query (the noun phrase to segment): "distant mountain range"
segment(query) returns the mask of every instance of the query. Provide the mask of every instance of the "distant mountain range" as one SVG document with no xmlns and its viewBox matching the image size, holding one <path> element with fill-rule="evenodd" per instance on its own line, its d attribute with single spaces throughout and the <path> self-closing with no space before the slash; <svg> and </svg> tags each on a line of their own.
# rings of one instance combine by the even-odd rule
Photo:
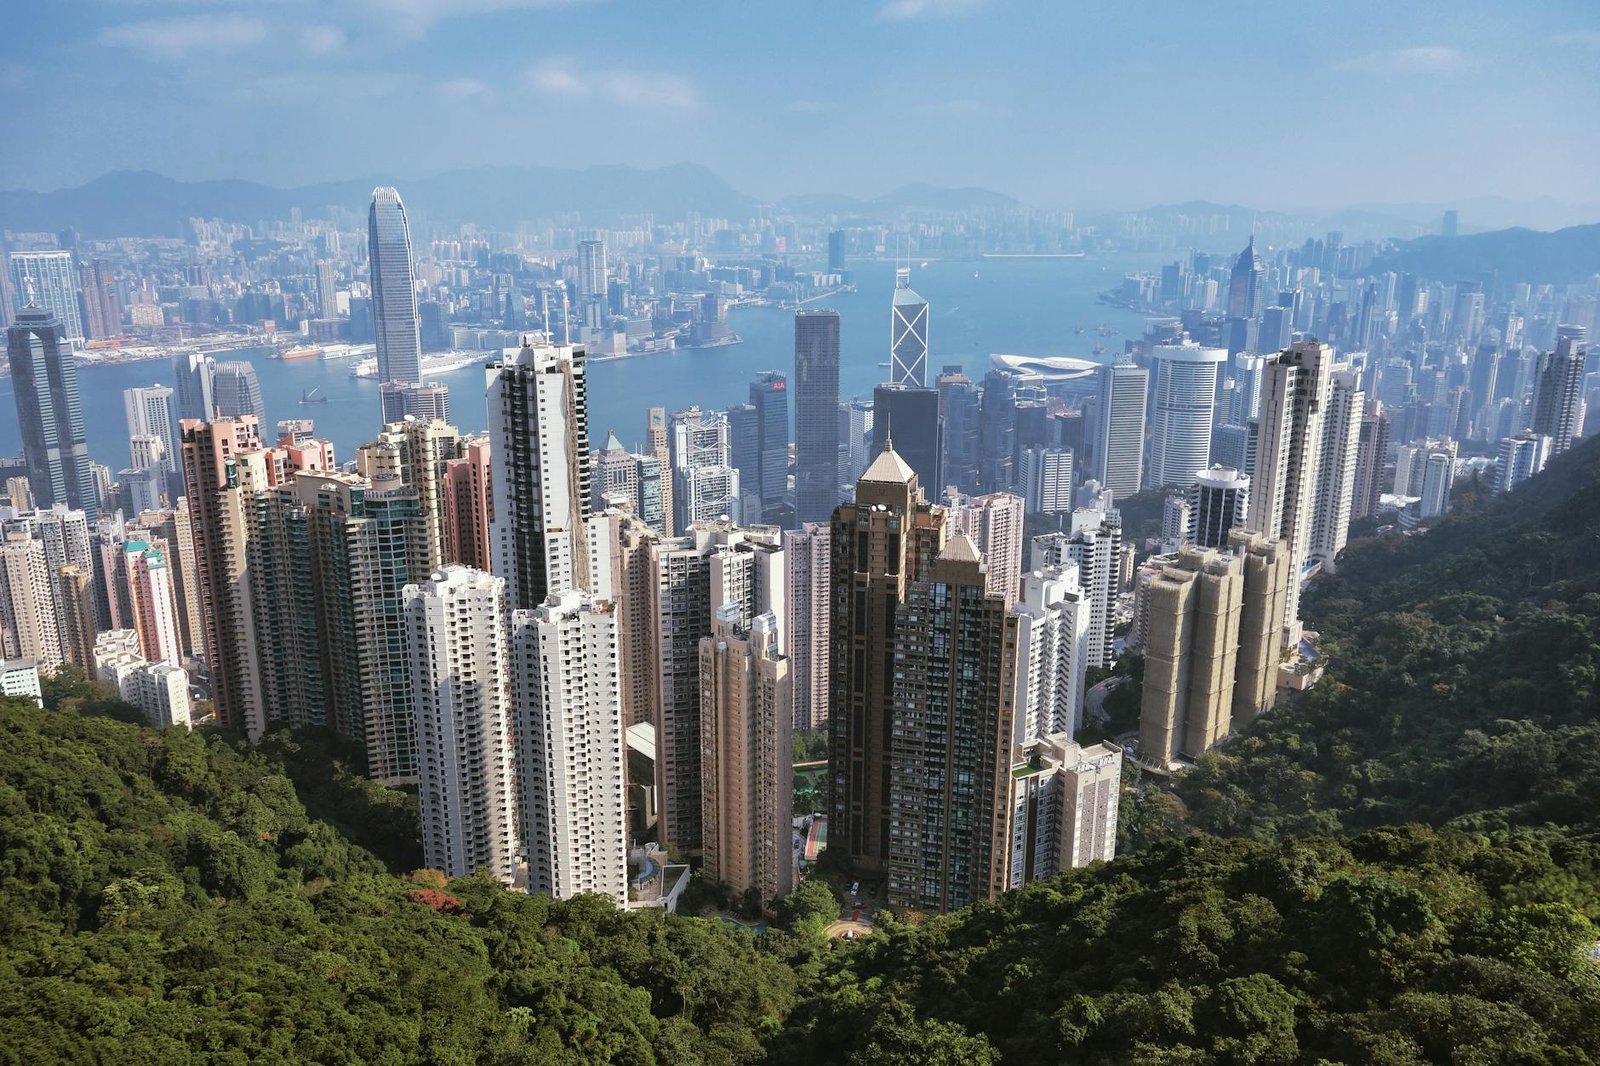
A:
<svg viewBox="0 0 1600 1066">
<path fill-rule="evenodd" d="M 1375 264 L 1376 269 L 1402 271 L 1440 280 L 1480 280 L 1491 274 L 1501 279 L 1556 284 L 1582 282 L 1600 272 L 1600 223 L 1568 227 L 1549 232 L 1518 228 L 1448 238 L 1434 235 L 1405 242 Z"/>
<path fill-rule="evenodd" d="M 146 171 L 115 171 L 82 186 L 43 193 L 28 191 L 0 192 L 0 226 L 17 231 L 58 230 L 72 225 L 85 237 L 102 238 L 131 235 L 183 236 L 191 216 L 245 223 L 286 218 L 297 207 L 308 217 L 326 217 L 330 205 L 363 214 L 375 185 L 399 186 L 410 215 L 443 223 L 475 222 L 502 227 L 573 211 L 594 224 L 612 224 L 627 215 L 652 214 L 678 218 L 693 212 L 716 217 L 746 218 L 758 201 L 737 191 L 708 169 L 690 163 L 652 169 L 600 165 L 580 170 L 545 167 L 476 167 L 406 182 L 383 176 L 281 189 L 243 180 L 184 182 Z"/>
</svg>

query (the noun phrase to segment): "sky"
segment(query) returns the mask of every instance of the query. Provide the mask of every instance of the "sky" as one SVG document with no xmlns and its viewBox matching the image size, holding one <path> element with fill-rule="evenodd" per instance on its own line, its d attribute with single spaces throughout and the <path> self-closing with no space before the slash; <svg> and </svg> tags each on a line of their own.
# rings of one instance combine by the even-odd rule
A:
<svg viewBox="0 0 1600 1066">
<path fill-rule="evenodd" d="M 1297 3 L 949 0 L 808 0 L 786 4 L 577 0 L 55 0 L 8 4 L 0 46 L 0 188 L 48 189 L 80 184 L 115 168 L 151 169 L 180 179 L 245 178 L 281 186 L 383 174 L 411 179 L 476 164 L 705 163 L 740 190 L 765 199 L 811 191 L 873 196 L 912 181 L 994 188 L 1040 207 L 1132 208 L 1199 198 L 1273 209 L 1461 201 L 1480 196 L 1600 204 L 1600 4 L 1593 0 Z"/>
</svg>

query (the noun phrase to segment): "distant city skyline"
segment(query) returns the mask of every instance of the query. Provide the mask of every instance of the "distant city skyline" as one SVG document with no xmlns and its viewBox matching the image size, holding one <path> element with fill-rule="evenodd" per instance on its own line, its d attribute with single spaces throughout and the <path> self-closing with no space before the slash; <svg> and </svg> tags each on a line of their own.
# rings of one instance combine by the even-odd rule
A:
<svg viewBox="0 0 1600 1066">
<path fill-rule="evenodd" d="M 688 20 L 673 10 L 519 0 L 349 0 L 248 9 L 190 0 L 153 6 L 97 4 L 26 5 L 11 14 L 0 84 L 18 105 L 0 117 L 0 135 L 33 148 L 0 159 L 0 187 L 48 189 L 80 184 L 114 168 L 150 168 L 182 179 L 247 178 L 279 186 L 384 173 L 406 178 L 488 163 L 703 163 L 760 198 L 822 191 L 869 197 L 913 181 L 992 187 L 1039 207 L 1133 207 L 1195 198 L 1273 208 L 1465 201 L 1482 196 L 1594 203 L 1591 175 L 1600 165 L 1590 102 L 1600 88 L 1600 13 L 1574 0 L 1527 8 L 1471 1 L 1448 11 L 1364 1 L 1325 10 L 1192 4 L 1146 16 L 1136 9 L 1026 6 L 994 0 L 901 0 L 827 12 L 708 6 Z M 486 67 L 481 49 L 486 39 L 530 42 L 514 63 Z M 1152 165 L 1157 144 L 1187 165 Z M 582 145 L 583 157 L 550 153 L 550 145 Z"/>
</svg>

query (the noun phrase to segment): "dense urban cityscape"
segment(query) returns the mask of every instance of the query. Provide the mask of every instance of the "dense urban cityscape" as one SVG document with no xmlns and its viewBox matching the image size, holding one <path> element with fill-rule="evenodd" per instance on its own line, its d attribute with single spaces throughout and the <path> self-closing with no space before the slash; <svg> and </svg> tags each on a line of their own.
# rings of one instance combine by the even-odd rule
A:
<svg viewBox="0 0 1600 1066">
<path fill-rule="evenodd" d="M 982 189 L 910 184 L 883 198 L 744 198 L 703 167 L 572 171 L 521 206 L 510 171 L 288 189 L 122 173 L 57 193 L 0 193 L 0 317 L 6 322 L 0 489 L 0 883 L 20 910 L 0 923 L 1 1057 L 22 1061 L 762 1062 L 1582 1062 L 1600 1055 L 1599 869 L 1600 577 L 1600 226 L 1506 229 L 1461 208 L 1273 212 L 1200 202 L 1135 210 L 1040 208 Z M 558 63 L 532 82 L 573 99 L 678 91 L 598 72 L 591 91 Z M 880 20 L 969 19 L 968 5 L 899 3 Z"/>
</svg>

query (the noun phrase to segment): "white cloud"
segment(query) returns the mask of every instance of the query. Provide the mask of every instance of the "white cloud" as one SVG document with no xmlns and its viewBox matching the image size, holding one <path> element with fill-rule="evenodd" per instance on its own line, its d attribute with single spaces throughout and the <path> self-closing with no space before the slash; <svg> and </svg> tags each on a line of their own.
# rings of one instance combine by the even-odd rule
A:
<svg viewBox="0 0 1600 1066">
<path fill-rule="evenodd" d="M 880 18 L 892 21 L 902 21 L 915 19 L 951 17 L 966 14 L 984 5 L 988 0 L 888 0 L 880 10 Z"/>
<path fill-rule="evenodd" d="M 362 9 L 365 16 L 383 19 L 388 27 L 410 36 L 421 36 L 435 23 L 453 18 L 518 10 L 567 6 L 584 0 L 350 0 L 351 6 Z"/>
<path fill-rule="evenodd" d="M 674 74 L 593 68 L 576 64 L 569 60 L 550 60 L 536 66 L 527 74 L 528 85 L 542 94 L 572 98 L 594 98 L 629 107 L 654 107 L 677 110 L 693 109 L 700 103 L 700 94 L 686 79 Z"/>
<path fill-rule="evenodd" d="M 300 41 L 302 49 L 311 55 L 320 56 L 339 51 L 343 48 L 347 40 L 345 32 L 339 27 L 328 25 L 311 25 L 303 28 L 300 32 Z"/>
<path fill-rule="evenodd" d="M 1464 63 L 1466 57 L 1460 50 L 1445 46 L 1417 46 L 1373 52 L 1336 64 L 1335 69 L 1347 71 L 1381 74 L 1440 73 L 1459 69 Z"/>
<path fill-rule="evenodd" d="M 492 96 L 493 90 L 488 84 L 478 79 L 466 77 L 447 80 L 440 83 L 437 88 L 441 95 L 453 101 L 461 101 Z"/>
<path fill-rule="evenodd" d="M 175 59 L 199 52 L 223 52 L 234 51 L 262 44 L 269 35 L 264 20 L 236 15 L 200 15 L 191 17 L 135 22 L 109 28 L 99 35 L 101 44 L 128 48 L 154 58 Z"/>
</svg>

